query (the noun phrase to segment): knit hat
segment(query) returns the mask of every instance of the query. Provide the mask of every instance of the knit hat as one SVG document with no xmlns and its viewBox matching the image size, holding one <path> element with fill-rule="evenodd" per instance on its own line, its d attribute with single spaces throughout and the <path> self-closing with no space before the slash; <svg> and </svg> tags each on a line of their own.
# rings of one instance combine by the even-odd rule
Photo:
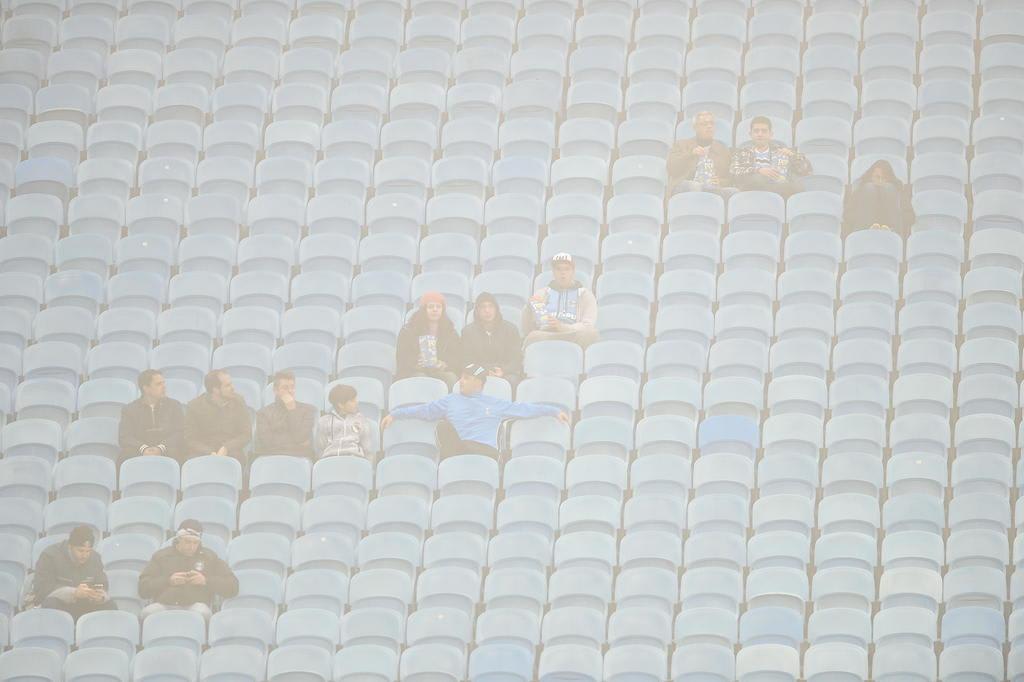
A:
<svg viewBox="0 0 1024 682">
<path fill-rule="evenodd" d="M 68 540 L 69 546 L 76 547 L 92 547 L 95 541 L 93 530 L 88 526 L 82 525 L 74 528 L 71 532 Z"/>
<path fill-rule="evenodd" d="M 202 524 L 197 519 L 186 519 L 182 521 L 177 530 L 176 537 L 191 537 L 200 538 L 203 530 Z"/>
<path fill-rule="evenodd" d="M 419 303 L 420 307 L 424 307 L 429 303 L 437 303 L 445 307 L 446 303 L 443 293 L 435 291 L 427 291 L 421 297 Z"/>
<path fill-rule="evenodd" d="M 570 253 L 566 252 L 559 252 L 552 256 L 551 260 L 552 264 L 559 262 L 567 262 L 574 265 L 574 257 Z"/>
</svg>

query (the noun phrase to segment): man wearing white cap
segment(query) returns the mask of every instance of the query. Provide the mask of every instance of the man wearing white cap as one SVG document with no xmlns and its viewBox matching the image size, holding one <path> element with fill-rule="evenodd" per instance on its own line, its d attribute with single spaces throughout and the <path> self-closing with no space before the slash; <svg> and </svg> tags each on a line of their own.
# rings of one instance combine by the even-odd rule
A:
<svg viewBox="0 0 1024 682">
<path fill-rule="evenodd" d="M 596 327 L 597 313 L 597 303 L 594 294 L 576 279 L 574 258 L 570 253 L 560 252 L 551 258 L 552 279 L 547 286 L 535 292 L 523 312 L 522 327 L 525 337 L 524 345 L 543 340 L 565 340 L 575 342 L 584 348 L 599 339 Z"/>
</svg>

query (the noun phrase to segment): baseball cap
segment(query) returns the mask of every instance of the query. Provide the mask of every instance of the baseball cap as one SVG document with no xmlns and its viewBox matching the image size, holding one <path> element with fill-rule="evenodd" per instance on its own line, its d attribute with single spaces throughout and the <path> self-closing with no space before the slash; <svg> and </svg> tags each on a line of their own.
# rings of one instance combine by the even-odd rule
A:
<svg viewBox="0 0 1024 682">
<path fill-rule="evenodd" d="M 552 263 L 563 262 L 567 262 L 574 265 L 574 257 L 570 253 L 566 252 L 559 252 L 552 256 L 551 261 Z"/>
<path fill-rule="evenodd" d="M 470 363 L 463 368 L 463 373 L 479 378 L 484 379 L 487 375 L 487 369 L 480 365 L 475 363 Z"/>
</svg>

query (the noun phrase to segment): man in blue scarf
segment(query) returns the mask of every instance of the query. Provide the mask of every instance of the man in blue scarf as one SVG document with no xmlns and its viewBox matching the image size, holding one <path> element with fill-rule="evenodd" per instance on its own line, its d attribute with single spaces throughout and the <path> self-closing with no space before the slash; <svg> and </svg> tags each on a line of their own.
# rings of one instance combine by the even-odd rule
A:
<svg viewBox="0 0 1024 682">
<path fill-rule="evenodd" d="M 551 263 L 552 279 L 548 285 L 534 293 L 523 312 L 522 327 L 525 337 L 524 346 L 537 341 L 548 340 L 562 340 L 571 341 L 585 347 L 599 339 L 596 327 L 597 313 L 597 303 L 594 294 L 576 279 L 575 261 L 571 254 L 563 252 L 553 255 Z"/>
</svg>

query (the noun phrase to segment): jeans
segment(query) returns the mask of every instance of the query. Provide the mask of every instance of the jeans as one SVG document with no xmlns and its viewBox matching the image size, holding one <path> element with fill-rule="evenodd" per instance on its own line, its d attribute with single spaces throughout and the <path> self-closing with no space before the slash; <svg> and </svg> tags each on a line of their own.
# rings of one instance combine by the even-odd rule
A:
<svg viewBox="0 0 1024 682">
<path fill-rule="evenodd" d="M 737 185 L 740 190 L 745 191 L 764 191 L 776 193 L 787 199 L 794 194 L 803 191 L 802 182 L 798 179 L 779 182 L 771 179 L 759 174 L 754 173 L 737 178 Z"/>
</svg>

